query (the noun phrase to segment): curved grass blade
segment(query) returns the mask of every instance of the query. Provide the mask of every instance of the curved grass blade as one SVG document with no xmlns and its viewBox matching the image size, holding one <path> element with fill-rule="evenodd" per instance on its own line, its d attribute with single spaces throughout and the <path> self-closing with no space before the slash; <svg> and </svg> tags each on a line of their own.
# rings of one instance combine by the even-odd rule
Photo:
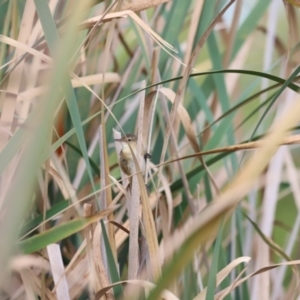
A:
<svg viewBox="0 0 300 300">
<path fill-rule="evenodd" d="M 253 140 L 252 139 L 262 122 L 273 105 L 278 98 L 284 90 L 297 76 L 300 71 L 300 66 L 298 66 L 294 72 L 291 75 L 284 83 L 280 89 L 277 92 L 266 109 L 261 117 L 258 122 L 249 140 L 249 142 Z M 244 157 L 244 155 L 243 155 L 240 161 L 240 165 L 241 164 Z"/>
<path fill-rule="evenodd" d="M 248 116 L 244 118 L 244 119 L 240 124 L 236 126 L 235 131 L 238 129 L 244 124 L 252 117 L 263 107 L 266 105 L 272 100 L 276 93 L 274 93 L 262 103 L 257 106 L 252 112 L 248 114 Z"/>
<path fill-rule="evenodd" d="M 94 222 L 106 216 L 114 210 L 117 206 L 110 208 L 102 211 L 89 218 L 83 218 L 75 220 L 70 221 L 61 225 L 55 227 L 42 233 L 29 238 L 22 241 L 17 244 L 22 249 L 24 253 L 28 254 L 33 252 L 38 251 L 50 244 L 55 243 L 83 229 Z"/>
<path fill-rule="evenodd" d="M 221 70 L 202 72 L 193 73 L 188 76 L 191 77 L 196 77 L 200 76 L 216 74 L 229 73 L 233 73 L 242 74 L 261 77 L 261 78 L 265 78 L 281 84 L 283 84 L 287 81 L 277 76 L 272 75 L 267 73 L 250 70 L 228 69 L 224 70 Z M 115 104 L 126 99 L 131 97 L 136 94 L 142 91 L 167 83 L 175 81 L 182 79 L 182 76 L 179 76 L 164 80 L 163 80 L 159 82 L 138 90 L 118 100 Z M 290 83 L 288 86 L 289 88 L 298 93 L 299 93 L 300 88 L 297 84 Z M 299 79 L 299 76 L 294 79 Z"/>
<path fill-rule="evenodd" d="M 282 86 L 275 95 L 273 99 L 270 103 L 265 111 L 261 117 L 253 132 L 249 141 L 251 141 L 252 138 L 255 134 L 260 125 L 267 114 L 275 102 L 284 90 L 285 88 L 289 86 L 289 85 L 296 77 L 300 71 L 300 66 L 298 66 L 294 72 L 292 74 L 284 83 Z"/>
<path fill-rule="evenodd" d="M 61 211 L 67 208 L 69 204 L 69 201 L 65 200 L 63 200 L 53 206 L 51 209 L 47 210 L 45 218 L 48 219 L 57 214 Z M 22 227 L 20 235 L 22 236 L 24 235 L 31 230 L 36 227 L 41 223 L 43 222 L 43 215 L 41 214 L 35 218 L 27 223 Z"/>
</svg>

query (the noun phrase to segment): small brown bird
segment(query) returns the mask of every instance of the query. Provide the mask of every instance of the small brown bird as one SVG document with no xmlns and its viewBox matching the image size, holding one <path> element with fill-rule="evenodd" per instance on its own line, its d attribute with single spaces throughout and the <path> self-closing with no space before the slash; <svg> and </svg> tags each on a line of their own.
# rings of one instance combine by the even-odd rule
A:
<svg viewBox="0 0 300 300">
<path fill-rule="evenodd" d="M 137 136 L 132 134 L 128 134 L 119 139 L 115 139 L 115 141 L 120 142 L 122 146 L 122 148 L 120 152 L 120 155 L 119 164 L 122 170 L 126 175 L 130 176 L 136 173 L 135 168 L 134 160 L 130 148 L 130 146 L 134 154 L 138 160 L 143 165 L 140 165 L 140 169 L 143 170 L 145 169 L 145 160 L 143 159 L 139 159 L 139 158 L 137 151 Z M 144 155 L 144 153 L 140 153 L 139 155 L 145 156 Z M 144 152 L 143 150 L 141 151 Z"/>
</svg>

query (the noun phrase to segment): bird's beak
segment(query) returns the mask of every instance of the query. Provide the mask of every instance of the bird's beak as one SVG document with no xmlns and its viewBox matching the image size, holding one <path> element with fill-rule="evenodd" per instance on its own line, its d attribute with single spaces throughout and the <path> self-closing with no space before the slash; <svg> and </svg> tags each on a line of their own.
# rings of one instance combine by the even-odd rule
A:
<svg viewBox="0 0 300 300">
<path fill-rule="evenodd" d="M 121 139 L 114 139 L 114 141 L 119 142 L 121 142 Z"/>
</svg>

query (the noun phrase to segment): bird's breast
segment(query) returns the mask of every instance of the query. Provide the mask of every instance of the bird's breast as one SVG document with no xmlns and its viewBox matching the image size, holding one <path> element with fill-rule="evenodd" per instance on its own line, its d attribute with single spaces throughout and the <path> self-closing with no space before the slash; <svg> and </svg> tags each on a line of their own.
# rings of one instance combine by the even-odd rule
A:
<svg viewBox="0 0 300 300">
<path fill-rule="evenodd" d="M 121 155 L 125 158 L 123 159 L 132 159 L 132 154 L 130 149 L 128 145 L 127 145 L 123 147 L 121 151 Z"/>
<path fill-rule="evenodd" d="M 136 172 L 135 170 L 135 166 L 133 156 L 131 151 L 128 145 L 125 145 L 122 149 L 120 153 L 120 165 L 125 174 L 130 175 L 134 174 Z M 141 165 L 139 166 L 142 171 L 145 169 L 145 163 L 143 157 L 140 162 Z M 137 156 L 136 149 L 133 149 L 134 154 Z"/>
</svg>

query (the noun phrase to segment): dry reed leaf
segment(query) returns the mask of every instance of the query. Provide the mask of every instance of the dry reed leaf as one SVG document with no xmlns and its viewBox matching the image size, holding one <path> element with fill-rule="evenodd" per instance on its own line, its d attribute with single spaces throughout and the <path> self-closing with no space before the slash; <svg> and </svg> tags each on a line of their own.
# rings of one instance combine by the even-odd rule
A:
<svg viewBox="0 0 300 300">
<path fill-rule="evenodd" d="M 26 294 L 26 299 L 29 300 L 35 300 L 36 298 L 36 297 L 33 286 L 34 284 L 31 279 L 30 272 L 29 274 L 28 270 L 22 270 L 20 273 L 24 288 L 25 288 Z M 10 297 L 10 299 L 15 299 L 12 297 Z M 22 296 L 25 297 L 25 295 Z"/>
<path fill-rule="evenodd" d="M 50 164 L 49 173 L 52 177 L 54 181 L 55 182 L 59 188 L 65 200 L 69 199 L 70 198 L 70 194 L 73 195 L 77 194 L 71 183 L 67 184 L 67 186 L 66 187 L 66 183 L 61 176 L 54 166 L 52 161 L 50 161 Z"/>
<path fill-rule="evenodd" d="M 168 232 L 171 232 L 171 228 L 173 216 L 173 200 L 172 193 L 170 187 L 170 185 L 166 177 L 161 173 L 160 176 L 160 180 L 162 184 L 163 190 L 166 198 L 167 204 L 167 212 L 168 210 L 167 219 L 167 224 Z"/>
<path fill-rule="evenodd" d="M 124 173 L 122 169 L 120 168 L 121 175 L 122 181 L 122 183 L 125 189 L 128 186 L 129 182 L 128 176 Z M 120 160 L 120 153 L 122 149 L 122 147 L 121 143 L 115 141 L 115 147 L 118 159 L 119 162 Z M 114 129 L 113 130 L 113 134 L 114 140 L 120 139 L 122 135 L 121 134 L 121 133 Z M 128 199 L 130 199 L 129 196 Z"/>
<path fill-rule="evenodd" d="M 110 178 L 119 189 L 125 196 L 128 201 L 130 201 L 130 196 L 129 194 L 122 184 L 118 183 L 120 182 L 116 180 L 113 176 L 109 175 Z"/>
<path fill-rule="evenodd" d="M 114 13 L 110 13 L 106 15 L 103 19 L 103 22 L 117 18 L 131 17 L 134 21 L 148 33 L 161 47 L 167 51 L 169 51 L 165 49 L 171 49 L 169 50 L 174 51 L 174 47 L 161 38 L 158 34 L 153 31 L 149 25 L 144 22 L 133 12 L 129 10 L 125 10 L 127 11 L 123 11 Z M 103 16 L 98 16 L 89 19 L 80 24 L 83 28 L 87 28 L 95 25 L 102 17 Z"/>
<path fill-rule="evenodd" d="M 106 22 L 110 21 L 114 19 L 123 18 L 127 18 L 128 14 L 128 11 L 125 11 L 125 13 L 123 12 L 119 12 L 109 13 L 103 16 L 103 15 L 98 16 L 90 18 L 81 23 L 79 27 L 82 30 L 94 27 L 94 26 L 98 26 L 103 23 Z"/>
<path fill-rule="evenodd" d="M 116 234 L 116 241 L 117 249 L 119 249 L 127 238 L 128 236 L 128 234 L 124 231 L 120 231 L 119 229 Z M 158 199 L 155 193 L 152 193 L 149 197 L 148 199 L 150 203 L 151 209 L 153 209 L 157 204 L 157 199 Z M 129 220 L 126 220 L 123 224 L 124 228 L 126 228 L 129 232 Z M 141 204 L 140 206 L 140 212 L 141 210 Z"/>
<path fill-rule="evenodd" d="M 73 300 L 77 296 L 79 296 L 89 283 L 89 279 L 90 273 L 88 267 L 88 260 L 85 252 L 84 251 L 86 247 L 87 243 L 85 238 L 76 251 L 76 252 L 72 257 L 68 265 L 66 266 L 65 271 L 67 278 L 69 289 L 70 295 Z"/>
<path fill-rule="evenodd" d="M 184 106 L 180 103 L 179 104 L 177 110 L 177 114 L 181 121 L 189 141 L 194 151 L 195 152 L 199 152 L 201 151 L 199 145 L 198 146 L 196 135 L 192 122 L 188 113 Z M 160 92 L 167 97 L 168 100 L 174 105 L 175 98 L 176 96 L 175 92 L 168 88 L 166 88 L 162 87 L 161 89 L 160 87 Z"/>
<path fill-rule="evenodd" d="M 76 295 L 86 286 L 88 282 L 88 278 L 87 274 L 88 274 L 86 257 L 80 257 L 83 251 L 86 246 L 86 240 L 84 240 L 72 258 L 65 270 L 64 274 L 67 276 L 68 286 L 72 300 L 74 297 L 74 295 Z M 48 261 L 47 260 L 46 265 L 48 265 L 50 270 L 50 265 Z"/>
<path fill-rule="evenodd" d="M 284 0 L 286 14 L 286 18 L 288 23 L 288 43 L 286 57 L 286 66 L 288 66 L 288 64 L 291 59 L 291 52 L 294 45 L 298 43 L 299 39 L 299 34 L 297 18 L 296 13 L 296 7 L 300 5 L 298 0 Z M 288 72 L 286 69 L 286 74 L 288 74 Z M 297 64 L 298 66 L 298 61 Z"/>
<path fill-rule="evenodd" d="M 100 288 L 103 288 L 110 285 L 109 278 L 106 270 L 101 251 L 102 251 L 103 247 L 101 245 L 102 230 L 100 224 L 97 224 L 93 234 L 93 254 L 94 256 L 93 261 L 95 265 L 96 273 L 95 275 L 98 277 L 100 284 Z M 111 296 L 112 298 L 112 293 L 107 293 L 106 296 L 110 299 Z"/>
<path fill-rule="evenodd" d="M 73 264 L 71 269 L 69 269 L 66 275 L 67 277 L 71 299 L 75 299 L 80 296 L 80 295 L 84 289 L 89 286 L 89 278 L 90 280 L 89 274 L 90 276 L 88 265 L 87 257 L 85 256 L 81 256 L 78 260 L 77 258 L 74 264 Z M 68 264 L 67 269 L 69 266 Z M 73 257 L 72 260 L 73 262 Z"/>
<path fill-rule="evenodd" d="M 228 31 L 228 33 L 226 36 L 226 47 L 223 61 L 225 69 L 229 64 L 232 54 L 233 47 L 236 39 L 236 34 L 239 24 L 242 7 L 242 2 L 240 1 L 236 1 L 235 6 L 234 14 L 232 20 L 231 26 Z"/>
<path fill-rule="evenodd" d="M 101 16 L 98 20 L 94 25 L 93 27 L 86 36 L 79 47 L 78 47 L 77 51 L 81 51 L 85 52 L 89 45 L 89 41 L 90 39 L 91 41 L 96 34 L 96 28 L 102 23 L 105 16 L 113 9 L 115 5 L 119 6 L 120 4 L 121 3 L 117 0 L 115 0 L 111 2 L 111 3 L 105 10 Z M 76 54 L 74 54 L 73 58 L 74 60 L 74 58 Z M 101 11 L 102 13 L 102 10 Z"/>
<path fill-rule="evenodd" d="M 15 60 L 20 58 L 27 53 L 28 53 L 32 55 L 49 64 L 49 65 L 53 63 L 53 59 L 47 55 L 29 46 L 22 42 L 0 34 L 0 42 L 4 43 L 13 47 L 16 48 L 16 51 L 20 52 L 17 57 L 17 54 L 10 62 L 11 64 Z"/>
<path fill-rule="evenodd" d="M 128 271 L 128 279 L 136 279 L 138 274 L 139 266 L 139 245 L 138 241 L 139 235 L 139 206 L 141 194 L 141 189 L 139 177 L 143 174 L 137 174 L 132 177 L 131 184 L 131 195 L 129 217 L 130 232 L 129 239 L 129 248 Z M 143 112 L 144 114 L 144 103 L 145 91 L 139 96 L 141 99 L 138 113 L 137 122 L 137 136 L 138 138 L 136 148 L 136 153 L 143 153 L 142 136 L 143 124 L 144 120 Z M 144 165 L 142 161 L 144 159 L 142 155 L 138 155 L 135 159 L 137 161 L 137 165 L 135 165 L 135 170 L 139 171 L 144 169 Z M 142 81 L 142 88 L 146 87 L 145 86 L 145 81 Z M 130 149 L 134 157 L 135 153 Z M 146 237 L 147 241 L 148 239 L 147 235 Z M 142 209 L 143 213 L 144 218 L 144 212 Z"/>
<path fill-rule="evenodd" d="M 147 67 L 150 66 L 150 58 L 152 57 L 153 49 L 153 44 L 149 35 L 145 34 L 146 33 L 142 30 L 141 26 L 136 26 L 136 24 L 134 21 L 133 23 L 135 26 L 135 30 L 137 31 L 136 35 L 139 37 L 141 45 L 139 48 L 144 49 L 145 53 L 144 58 L 145 56 L 145 61 L 144 63 Z M 143 66 L 140 66 L 140 70 L 142 67 Z M 143 19 L 142 21 L 144 22 Z"/>
<path fill-rule="evenodd" d="M 28 270 L 23 270 L 22 274 L 17 274 L 17 276 L 12 276 L 10 279 L 10 284 L 8 285 L 2 285 L 1 289 L 4 296 L 5 294 L 7 298 L 12 299 L 22 299 L 26 298 L 25 292 L 26 294 L 26 288 L 24 282 L 23 274 L 27 274 Z M 28 279 L 26 283 L 27 285 L 30 281 L 30 286 L 32 287 L 34 283 L 32 283 L 31 276 L 31 275 L 27 276 L 26 276 L 25 280 Z"/>
<path fill-rule="evenodd" d="M 161 48 L 177 61 L 181 64 L 183 64 L 180 60 L 175 57 L 170 51 L 177 53 L 177 52 L 174 47 L 160 37 L 157 33 L 153 31 L 149 25 L 142 21 L 136 14 L 132 13 L 131 12 L 130 17 L 148 33 Z"/>
<path fill-rule="evenodd" d="M 188 32 L 188 35 L 186 43 L 186 48 L 183 61 L 186 66 L 191 58 L 191 56 L 190 58 L 193 48 L 193 46 L 198 28 L 198 22 L 200 17 L 204 2 L 203 0 L 199 1 L 196 1 L 194 6 L 193 9 L 192 15 Z M 200 70 L 204 71 L 203 70 L 202 67 Z"/>
<path fill-rule="evenodd" d="M 93 288 L 94 293 L 95 293 L 101 288 L 100 281 L 97 275 L 97 273 L 95 269 L 95 263 L 93 257 L 93 247 L 92 242 L 93 230 L 93 226 L 92 225 L 88 226 L 84 229 L 84 233 L 86 244 L 86 254 L 88 259 L 89 271 L 89 279 L 90 277 L 89 283 Z M 88 217 L 92 216 L 93 212 L 93 209 L 92 204 L 85 203 L 83 206 L 83 217 L 87 218 Z"/>
<path fill-rule="evenodd" d="M 85 254 L 83 251 L 85 250 L 87 243 L 85 239 L 83 241 L 77 249 L 75 255 L 74 253 L 71 260 L 69 263 L 66 268 L 66 273 L 69 277 L 69 272 L 70 274 L 75 267 L 76 269 L 76 264 L 82 259 L 87 259 Z"/>
<path fill-rule="evenodd" d="M 173 167 L 178 167 L 172 171 L 174 172 L 169 172 L 168 176 L 169 181 L 173 180 L 172 175 L 175 171 L 175 173 L 179 171 L 180 176 L 182 181 L 184 190 L 187 197 L 187 199 L 191 213 L 194 214 L 196 213 L 196 209 L 195 202 L 192 195 L 187 178 L 182 163 L 180 162 L 179 161 L 178 157 L 179 147 L 177 144 L 177 140 L 176 135 L 177 137 L 178 131 L 176 134 L 176 129 L 178 129 L 175 123 L 174 122 L 174 127 L 173 127 L 171 132 L 170 149 L 170 156 L 177 158 L 178 164 Z M 162 105 L 166 118 L 168 118 L 169 114 L 167 102 L 163 100 Z M 158 180 L 159 180 L 161 176 L 160 175 L 162 172 L 162 168 L 158 168 Z"/>
<path fill-rule="evenodd" d="M 121 283 L 126 283 L 136 285 L 140 287 L 143 287 L 149 290 L 153 289 L 155 286 L 156 285 L 151 282 L 143 280 L 125 280 L 113 284 L 103 289 L 97 293 L 95 298 L 96 300 L 101 299 L 102 296 L 110 289 L 114 286 L 115 286 Z M 174 294 L 167 290 L 164 290 L 160 295 L 162 299 L 169 300 L 179 300 Z"/>
<path fill-rule="evenodd" d="M 248 150 L 252 149 L 261 148 L 264 143 L 264 139 L 256 141 L 240 144 L 224 147 L 219 148 L 202 152 L 201 155 L 205 155 L 217 153 L 226 152 L 230 152 L 244 150 Z M 290 145 L 299 144 L 300 142 L 300 134 L 295 134 L 297 135 L 293 135 L 286 137 L 284 137 L 282 141 L 279 142 L 278 146 L 281 145 Z"/>
<path fill-rule="evenodd" d="M 182 194 L 180 193 L 173 199 L 172 204 L 173 208 L 174 208 L 178 206 L 182 203 Z"/>
<path fill-rule="evenodd" d="M 143 143 L 144 145 L 148 145 L 148 138 L 152 139 L 149 133 L 152 127 L 152 123 L 151 119 L 154 111 L 155 111 L 154 107 L 154 103 L 153 99 L 155 91 L 153 91 L 146 95 L 144 106 L 145 111 L 144 112 L 144 124 L 142 138 L 143 136 Z M 150 151 L 147 146 L 147 152 Z"/>
<path fill-rule="evenodd" d="M 0 70 L 4 69 L 8 66 L 14 63 L 15 61 L 17 65 L 19 59 L 20 60 L 25 56 L 23 55 L 18 56 L 20 57 L 16 57 L 10 60 L 9 60 L 5 63 L 0 66 Z"/>
<path fill-rule="evenodd" d="M 197 153 L 189 155 L 183 156 L 177 159 L 173 159 L 165 162 L 156 166 L 159 166 L 157 167 L 177 161 L 179 159 L 185 159 L 194 157 L 198 155 L 207 155 L 225 152 L 231 152 L 249 150 L 256 149 L 262 147 L 263 143 L 263 140 L 259 140 L 257 141 L 251 142 L 223 147 L 218 148 Z M 300 134 L 293 135 L 286 137 L 284 137 L 282 142 L 279 143 L 279 147 L 281 145 L 293 145 L 300 144 Z"/>
<path fill-rule="evenodd" d="M 215 299 L 217 300 L 221 300 L 223 299 L 233 290 L 247 280 L 252 277 L 271 270 L 278 267 L 283 266 L 298 265 L 300 264 L 300 260 L 296 260 L 294 261 L 284 262 L 282 263 L 271 265 L 261 268 L 258 270 L 246 276 L 239 280 L 234 282 L 228 287 L 220 292 L 216 294 Z"/>
<path fill-rule="evenodd" d="M 157 6 L 166 2 L 170 1 L 171 0 L 123 0 L 119 9 L 122 10 L 130 10 L 136 12 L 147 9 L 152 7 Z"/>
<path fill-rule="evenodd" d="M 158 93 L 157 91 L 155 98 L 154 102 L 151 100 L 154 98 L 150 97 L 150 98 L 146 96 L 144 105 L 145 105 L 144 113 L 144 117 L 143 138 L 143 144 L 147 145 L 146 149 L 146 153 L 151 153 L 151 142 L 153 133 L 154 125 L 155 114 L 157 105 L 158 97 Z M 150 164 L 150 169 L 155 170 L 156 170 L 156 167 L 154 166 L 148 158 L 145 163 L 145 182 L 147 185 L 149 178 L 149 176 L 152 182 L 155 189 L 156 190 L 157 190 L 156 186 L 154 182 L 152 172 L 148 169 Z M 159 91 L 160 87 L 156 90 Z"/>
<path fill-rule="evenodd" d="M 65 199 L 71 199 L 71 200 L 74 205 L 75 210 L 77 211 L 78 215 L 81 215 L 81 208 L 79 204 L 79 202 L 77 198 L 76 192 L 71 182 L 70 183 L 70 178 L 66 172 L 65 168 L 62 161 L 58 158 L 56 153 L 53 153 L 52 156 L 50 163 L 52 169 L 56 170 L 57 173 L 60 174 L 60 179 L 62 179 L 63 185 L 62 190 L 60 191 L 64 192 L 64 195 Z"/>
<path fill-rule="evenodd" d="M 94 75 L 89 75 L 82 77 L 77 77 L 77 76 L 73 79 L 71 80 L 73 88 L 80 87 L 91 85 L 96 85 L 106 83 L 117 83 L 120 81 L 120 77 L 117 73 L 109 72 L 105 74 L 105 78 L 103 80 L 103 73 L 93 74 Z M 29 89 L 24 91 L 19 94 L 23 99 L 30 99 L 42 94 L 47 91 L 47 86 L 41 86 L 35 88 Z M 74 75 L 72 72 L 70 76 Z"/>
<path fill-rule="evenodd" d="M 36 275 L 32 270 L 28 270 L 26 276 L 30 276 L 32 278 L 30 278 L 33 283 L 33 286 L 34 290 L 39 297 L 46 297 L 46 299 L 53 300 L 58 300 L 58 299 L 49 289 L 42 285 L 41 278 Z"/>
<path fill-rule="evenodd" d="M 285 6 L 287 15 L 287 19 L 289 28 L 289 50 L 291 50 L 295 43 L 296 45 L 299 40 L 299 33 L 297 15 L 297 8 L 294 6 L 296 6 L 300 7 L 300 3 L 299 0 L 288 0 L 290 4 L 295 4 L 293 5 L 289 5 L 285 0 Z"/>
<path fill-rule="evenodd" d="M 163 201 L 158 201 L 159 215 L 159 219 L 156 219 L 157 234 L 159 235 L 162 230 L 163 236 L 163 240 L 167 240 L 169 235 L 170 235 L 170 230 L 168 226 L 168 212 L 166 203 Z"/>
<path fill-rule="evenodd" d="M 158 66 L 160 49 L 158 48 L 153 48 L 151 53 L 152 55 L 150 70 L 151 77 L 150 78 L 150 85 L 152 85 L 156 83 L 159 79 L 157 75 Z M 149 89 L 150 92 L 156 89 L 153 87 Z M 145 100 L 145 111 L 147 108 L 146 109 L 147 104 L 147 100 Z M 159 85 L 158 88 L 159 90 Z"/>
<path fill-rule="evenodd" d="M 51 268 L 53 279 L 54 279 L 56 295 L 58 300 L 66 300 L 70 299 L 68 287 L 68 283 L 66 279 L 63 261 L 62 262 L 62 257 L 60 249 L 60 246 L 57 244 L 51 244 L 47 246 L 47 251 Z"/>
<path fill-rule="evenodd" d="M 41 257 L 33 255 L 20 255 L 13 257 L 10 262 L 9 266 L 12 270 L 19 271 L 23 269 L 26 269 L 31 267 L 38 268 L 45 270 L 50 270 L 50 266 L 48 261 Z"/>
<path fill-rule="evenodd" d="M 188 113 L 184 107 L 181 103 L 179 103 L 177 109 L 177 113 L 180 118 L 186 134 L 188 138 L 189 142 L 193 149 L 195 153 L 200 152 L 201 150 L 198 144 L 195 131 L 191 120 Z M 176 98 L 176 94 L 171 90 L 167 88 L 161 88 L 160 90 L 171 102 L 173 106 Z M 197 157 L 200 161 L 200 162 L 205 168 L 214 186 L 216 191 L 219 192 L 219 189 L 216 184 L 213 178 L 213 177 L 201 156 L 197 156 Z M 182 175 L 186 177 L 184 174 Z"/>
<path fill-rule="evenodd" d="M 91 75 L 88 75 L 83 77 L 79 77 L 79 80 L 75 78 L 76 79 L 72 79 L 72 85 L 74 88 L 77 87 L 82 87 L 83 85 L 83 83 L 87 85 L 94 85 L 106 83 L 116 83 L 120 82 L 120 76 L 118 73 L 112 72 L 106 72 L 104 77 L 104 73 L 100 73 Z"/>
<path fill-rule="evenodd" d="M 128 213 L 129 221 L 129 228 L 130 232 L 129 237 L 128 263 L 128 279 L 136 279 L 138 274 L 139 266 L 139 241 L 138 243 L 139 235 L 139 220 L 140 218 L 139 211 L 140 193 L 138 179 L 134 175 L 131 182 L 131 189 L 130 210 Z"/>
<path fill-rule="evenodd" d="M 248 263 L 251 259 L 250 257 L 244 256 L 245 257 L 240 257 L 235 259 L 231 262 L 217 274 L 216 279 L 216 287 L 230 274 L 232 270 L 242 263 Z M 202 292 L 195 297 L 194 300 L 204 300 L 206 299 L 207 289 L 206 287 Z"/>
<path fill-rule="evenodd" d="M 31 80 L 27 81 L 27 85 L 26 90 L 35 87 L 38 83 L 39 77 L 40 79 L 40 73 L 36 70 L 41 70 L 43 64 L 41 60 L 35 56 L 32 57 L 32 62 L 28 67 L 28 62 L 25 66 L 25 71 L 30 79 Z M 32 98 L 31 101 L 22 101 L 24 100 L 20 98 L 22 97 L 18 97 L 18 108 L 17 113 L 18 111 L 18 117 L 22 120 L 26 120 L 26 119 L 30 112 L 31 108 L 34 103 L 36 99 Z"/>
</svg>

